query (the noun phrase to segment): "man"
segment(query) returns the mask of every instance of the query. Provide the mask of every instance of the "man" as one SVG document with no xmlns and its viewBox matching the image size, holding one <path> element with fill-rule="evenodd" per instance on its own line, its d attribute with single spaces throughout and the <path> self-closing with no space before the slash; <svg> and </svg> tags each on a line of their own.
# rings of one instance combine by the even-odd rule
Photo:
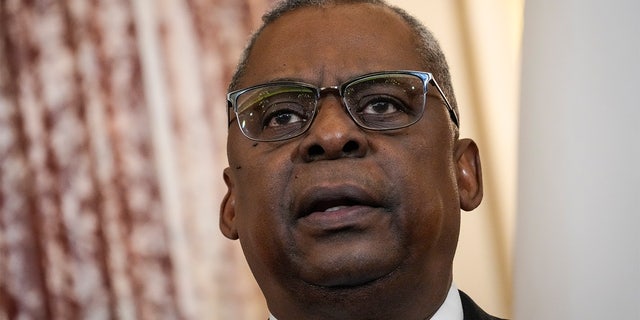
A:
<svg viewBox="0 0 640 320">
<path fill-rule="evenodd" d="M 482 200 L 482 184 L 478 149 L 472 140 L 458 138 L 458 118 L 447 65 L 437 42 L 418 22 L 403 11 L 376 0 L 348 1 L 296 0 L 283 2 L 264 17 L 265 24 L 253 37 L 230 86 L 229 107 L 228 167 L 223 172 L 228 191 L 221 206 L 220 228 L 226 237 L 239 240 L 250 267 L 265 296 L 273 319 L 491 319 L 452 283 L 452 263 L 459 233 L 460 209 L 473 210 Z"/>
</svg>

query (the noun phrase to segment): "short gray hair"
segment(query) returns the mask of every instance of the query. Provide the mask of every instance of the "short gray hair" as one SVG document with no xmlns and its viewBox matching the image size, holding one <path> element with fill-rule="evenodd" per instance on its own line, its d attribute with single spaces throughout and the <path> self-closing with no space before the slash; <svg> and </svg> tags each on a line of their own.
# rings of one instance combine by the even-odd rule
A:
<svg viewBox="0 0 640 320">
<path fill-rule="evenodd" d="M 452 107 L 459 116 L 457 104 L 454 93 L 447 61 L 438 42 L 430 31 L 417 19 L 399 7 L 391 5 L 383 0 L 282 0 L 276 4 L 274 8 L 266 13 L 262 18 L 263 23 L 260 27 L 251 37 L 248 44 L 243 52 L 236 70 L 229 85 L 229 91 L 239 89 L 238 84 L 240 80 L 245 73 L 249 57 L 256 41 L 266 27 L 283 15 L 301 8 L 310 7 L 325 7 L 330 5 L 349 4 L 357 4 L 361 3 L 377 5 L 389 9 L 399 15 L 408 25 L 414 33 L 418 43 L 416 49 L 422 58 L 425 71 L 431 72 L 437 80 Z"/>
</svg>

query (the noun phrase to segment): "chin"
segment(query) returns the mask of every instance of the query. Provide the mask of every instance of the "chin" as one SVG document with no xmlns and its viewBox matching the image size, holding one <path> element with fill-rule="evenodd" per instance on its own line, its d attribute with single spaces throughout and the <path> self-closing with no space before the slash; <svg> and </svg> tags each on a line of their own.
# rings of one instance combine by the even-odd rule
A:
<svg viewBox="0 0 640 320">
<path fill-rule="evenodd" d="M 329 289 L 346 289 L 370 286 L 394 273 L 399 267 L 402 261 L 401 256 L 397 255 L 389 254 L 363 255 L 361 251 L 355 254 L 341 255 L 329 257 L 325 257 L 322 261 L 308 261 L 301 269 L 300 278 L 308 284 Z"/>
</svg>

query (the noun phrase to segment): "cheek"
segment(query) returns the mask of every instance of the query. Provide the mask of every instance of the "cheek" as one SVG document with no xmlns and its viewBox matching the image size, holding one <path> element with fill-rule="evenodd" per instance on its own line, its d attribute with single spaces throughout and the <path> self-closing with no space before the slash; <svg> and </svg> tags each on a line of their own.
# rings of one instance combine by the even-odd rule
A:
<svg viewBox="0 0 640 320">
<path fill-rule="evenodd" d="M 427 139 L 415 139 L 407 143 L 401 151 L 389 152 L 395 156 L 388 163 L 389 181 L 393 181 L 393 189 L 403 193 L 399 198 L 403 199 L 401 212 L 406 213 L 402 221 L 408 231 L 408 236 L 412 239 L 420 239 L 418 246 L 431 245 L 443 236 L 451 233 L 458 226 L 459 208 L 454 167 L 450 150 L 453 146 L 441 142 L 446 140 L 431 141 Z"/>
<path fill-rule="evenodd" d="M 250 141 L 243 137 L 238 137 L 238 130 L 229 131 L 230 136 L 229 141 L 235 141 L 235 144 L 228 144 L 229 152 L 229 165 L 235 177 L 236 199 L 236 210 L 240 212 L 243 217 L 256 216 L 257 220 L 263 220 L 260 216 L 266 212 L 273 212 L 277 210 L 279 205 L 283 205 L 283 198 L 290 193 L 287 189 L 292 169 L 289 153 L 288 146 L 277 147 L 269 144 Z"/>
<path fill-rule="evenodd" d="M 291 193 L 288 189 L 290 184 L 287 183 L 289 174 L 288 170 L 282 166 L 276 167 L 257 165 L 259 166 L 243 166 L 238 175 L 239 178 L 236 185 L 237 195 L 236 208 L 237 214 L 243 225 L 255 229 L 271 227 L 279 220 L 284 219 L 284 211 L 286 204 L 290 202 L 288 197 Z"/>
<path fill-rule="evenodd" d="M 236 178 L 236 215 L 239 238 L 248 260 L 263 261 L 272 260 L 275 253 L 284 251 L 284 240 L 286 232 L 288 205 L 291 201 L 290 196 L 291 161 L 285 156 L 278 156 L 273 152 L 259 155 L 255 153 L 241 159 L 234 158 L 232 170 Z M 257 146 L 251 148 L 261 148 Z"/>
<path fill-rule="evenodd" d="M 238 184 L 237 190 L 238 194 L 236 202 L 236 222 L 240 244 L 249 267 L 257 278 L 263 278 L 269 275 L 267 270 L 271 270 L 274 264 L 278 263 L 279 256 L 278 252 L 283 252 L 281 243 L 275 235 L 280 233 L 279 229 L 282 225 L 276 214 L 275 201 L 270 201 L 277 194 L 274 192 L 277 188 L 271 178 L 263 175 L 259 176 L 252 174 L 253 170 L 243 167 L 242 179 Z"/>
</svg>

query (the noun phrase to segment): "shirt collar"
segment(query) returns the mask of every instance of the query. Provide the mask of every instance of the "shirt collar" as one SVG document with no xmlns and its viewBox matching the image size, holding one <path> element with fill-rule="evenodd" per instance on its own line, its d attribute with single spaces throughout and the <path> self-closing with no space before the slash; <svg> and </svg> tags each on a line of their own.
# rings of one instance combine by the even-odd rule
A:
<svg viewBox="0 0 640 320">
<path fill-rule="evenodd" d="M 464 316 L 463 313 L 463 309 L 459 293 L 457 287 L 452 283 L 446 298 L 444 302 L 436 312 L 431 318 L 431 320 L 463 320 Z M 277 320 L 271 313 L 268 320 Z"/>
<path fill-rule="evenodd" d="M 464 316 L 463 313 L 463 309 L 459 293 L 457 288 L 453 282 L 445 300 L 441 306 L 431 318 L 431 320 L 463 320 Z"/>
</svg>

